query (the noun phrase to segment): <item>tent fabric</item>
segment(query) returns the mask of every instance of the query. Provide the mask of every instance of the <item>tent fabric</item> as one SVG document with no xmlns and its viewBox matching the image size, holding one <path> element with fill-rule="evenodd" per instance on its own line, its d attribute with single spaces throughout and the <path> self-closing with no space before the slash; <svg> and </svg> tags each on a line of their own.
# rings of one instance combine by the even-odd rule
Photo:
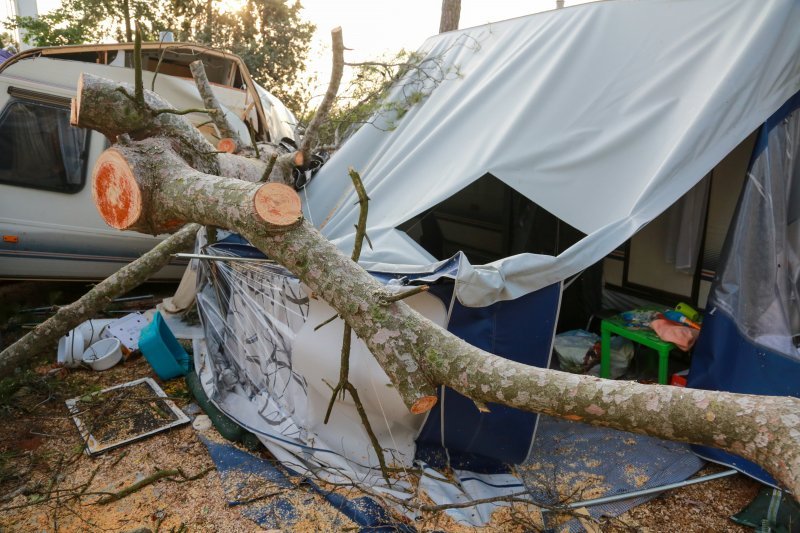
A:
<svg viewBox="0 0 800 533">
<path fill-rule="evenodd" d="M 296 486 L 290 476 L 297 477 L 297 473 L 285 470 L 267 460 L 236 448 L 233 444 L 216 442 L 200 434 L 200 439 L 206 447 L 218 473 L 229 506 L 239 506 L 242 515 L 268 530 L 293 530 L 302 517 L 295 501 L 280 494 L 267 498 L 257 496 L 270 491 L 288 492 Z M 361 531 L 396 533 L 414 533 L 414 529 L 406 525 L 393 521 L 387 511 L 371 498 L 365 497 L 349 498 L 323 489 L 305 478 L 302 482 L 309 488 L 323 497 L 332 506 L 361 527 Z M 345 527 L 345 520 L 333 520 L 338 529 Z"/>
<path fill-rule="evenodd" d="M 411 72 L 390 97 L 397 103 L 410 94 L 419 100 L 401 117 L 377 116 L 344 144 L 307 188 L 306 216 L 327 236 L 349 251 L 358 209 L 346 169 L 351 166 L 359 171 L 371 199 L 368 230 L 375 249 L 363 253 L 363 261 L 420 266 L 433 262 L 431 256 L 396 227 L 489 173 L 588 236 L 556 257 L 524 253 L 481 266 L 461 269 L 456 290 L 460 302 L 473 307 L 514 298 L 565 279 L 598 261 L 682 196 L 800 88 L 800 2 L 793 0 L 615 0 L 582 5 L 435 36 L 422 45 L 422 72 Z"/>
<path fill-rule="evenodd" d="M 416 456 L 435 468 L 443 467 L 489 473 L 508 472 L 508 464 L 520 464 L 526 460 L 532 446 L 538 415 L 497 404 L 488 404 L 489 413 L 480 413 L 472 400 L 446 387 L 440 387 L 439 401 L 430 412 L 418 437 Z M 508 359 L 542 368 L 549 366 L 561 298 L 562 284 L 558 283 L 511 301 L 500 302 L 481 308 L 468 308 L 454 301 L 447 327 L 448 331 L 477 347 Z M 451 302 L 453 285 L 431 287 L 431 293 L 447 302 Z"/>
<path fill-rule="evenodd" d="M 200 260 L 197 301 L 205 338 L 194 345 L 194 364 L 202 386 L 211 403 L 248 432 L 254 433 L 283 465 L 314 480 L 363 486 L 401 498 L 409 497 L 414 489 L 402 475 L 390 485 L 382 478 L 379 462 L 350 395 L 337 399 L 328 424 L 324 422 L 333 384 L 338 383 L 343 324 L 340 319 L 316 329 L 336 313 L 325 302 L 309 297 L 309 290 L 285 269 L 272 263 L 240 262 L 235 258 L 265 259 L 263 254 L 234 235 L 207 247 L 201 234 L 195 248 L 213 256 L 230 256 L 234 261 Z M 403 300 L 438 326 L 447 327 L 451 318 L 455 333 L 498 355 L 543 366 L 548 362 L 560 301 L 560 283 L 511 302 L 501 302 L 483 310 L 458 306 L 452 296 L 453 279 L 458 278 L 462 253 L 449 260 L 409 273 L 373 272 L 374 277 L 391 289 L 418 282 L 432 283 L 432 290 Z M 496 464 L 505 461 L 518 463 L 528 458 L 537 416 L 494 405 L 491 413 L 475 417 L 476 407 L 464 399 L 456 406 L 455 392 L 449 393 L 444 445 L 455 454 L 470 454 L 494 466 L 475 483 L 455 483 L 439 474 L 426 476 L 425 490 L 436 502 L 457 495 L 460 502 L 517 491 L 522 483 Z M 416 456 L 416 439 L 426 420 L 410 413 L 383 370 L 360 339 L 352 339 L 349 380 L 355 386 L 379 444 L 393 465 L 402 468 L 426 467 L 425 459 Z M 493 505 L 449 510 L 456 519 L 479 526 L 490 516 Z M 463 424 L 476 423 L 465 441 Z M 466 473 L 465 481 L 478 474 Z"/>
<path fill-rule="evenodd" d="M 796 378 L 800 373 L 800 92 L 786 102 L 764 125 L 758 139 L 734 220 L 726 240 L 723 258 L 709 297 L 708 311 L 693 356 L 687 386 L 697 388 L 755 394 L 792 396 L 800 397 L 800 383 Z M 767 484 L 775 485 L 773 478 L 753 463 L 716 449 L 695 447 L 696 451 L 703 457 L 732 466 Z"/>
</svg>

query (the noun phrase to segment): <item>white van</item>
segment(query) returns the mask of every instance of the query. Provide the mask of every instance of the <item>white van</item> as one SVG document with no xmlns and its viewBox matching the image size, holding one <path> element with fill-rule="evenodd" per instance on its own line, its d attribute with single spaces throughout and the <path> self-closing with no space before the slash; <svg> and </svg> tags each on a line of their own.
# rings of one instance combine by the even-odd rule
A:
<svg viewBox="0 0 800 533">
<path fill-rule="evenodd" d="M 159 238 L 132 232 L 122 232 L 107 227 L 95 210 L 87 180 L 97 156 L 108 146 L 108 141 L 99 133 L 70 126 L 70 99 L 74 96 L 79 75 L 84 72 L 133 84 L 132 44 L 107 44 L 31 49 L 12 57 L 0 66 L 0 279 L 98 280 L 103 279 L 152 247 Z M 198 45 L 182 43 L 143 43 L 142 48 L 144 85 L 156 91 L 178 109 L 204 107 L 188 68 L 191 62 L 201 58 L 218 100 L 235 117 L 234 124 L 243 139 L 249 139 L 248 122 L 258 139 L 279 141 L 283 137 L 294 139 L 295 118 L 281 102 L 255 83 L 240 57 Z M 216 146 L 217 132 L 205 114 L 188 115 Z M 179 279 L 185 264 L 175 261 L 155 275 L 153 279 Z"/>
</svg>

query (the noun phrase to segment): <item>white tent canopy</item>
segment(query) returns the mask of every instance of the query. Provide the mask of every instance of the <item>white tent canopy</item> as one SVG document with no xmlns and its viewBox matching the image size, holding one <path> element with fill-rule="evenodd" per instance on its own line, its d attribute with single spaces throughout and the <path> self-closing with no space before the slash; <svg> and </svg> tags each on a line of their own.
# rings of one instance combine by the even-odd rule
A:
<svg viewBox="0 0 800 533">
<path fill-rule="evenodd" d="M 423 91 L 427 96 L 398 121 L 362 127 L 318 174 L 307 190 L 307 216 L 330 238 L 349 251 L 358 209 L 346 169 L 351 166 L 360 172 L 371 199 L 368 231 L 375 248 L 364 252 L 363 261 L 391 265 L 427 265 L 433 258 L 396 227 L 459 191 L 488 172 L 587 236 L 557 257 L 522 253 L 484 266 L 462 265 L 457 282 L 457 295 L 464 305 L 478 306 L 517 297 L 577 273 L 603 258 L 685 193 L 800 88 L 800 2 L 793 0 L 614 0 L 559 10 L 431 37 L 421 48 L 422 55 L 443 65 L 445 76 Z M 403 92 L 398 88 L 392 97 L 400 101 Z"/>
</svg>

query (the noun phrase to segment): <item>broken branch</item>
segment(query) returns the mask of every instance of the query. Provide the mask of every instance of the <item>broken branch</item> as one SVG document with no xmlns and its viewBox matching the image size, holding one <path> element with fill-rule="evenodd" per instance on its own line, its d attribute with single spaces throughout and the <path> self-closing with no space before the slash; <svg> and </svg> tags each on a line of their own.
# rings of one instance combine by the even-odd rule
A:
<svg viewBox="0 0 800 533">
<path fill-rule="evenodd" d="M 423 292 L 427 292 L 429 289 L 429 285 L 420 285 L 412 288 L 406 291 L 400 292 L 393 294 L 380 296 L 380 301 L 382 305 L 386 305 L 403 300 L 414 295 L 419 294 Z"/>
<path fill-rule="evenodd" d="M 160 470 L 129 486 L 117 492 L 109 494 L 97 501 L 97 504 L 103 505 L 117 501 L 146 487 L 164 478 L 173 478 L 179 475 L 182 479 L 174 481 L 181 483 L 192 481 L 201 478 L 215 468 L 213 467 L 208 467 L 197 474 L 192 476 L 185 474 L 182 469 Z"/>
<path fill-rule="evenodd" d="M 310 161 L 310 152 L 313 144 L 317 142 L 318 133 L 321 126 L 327 119 L 329 113 L 338 92 L 342 77 L 344 62 L 343 54 L 344 48 L 341 26 L 331 30 L 332 48 L 332 69 L 328 87 L 322 101 L 317 109 L 313 118 L 306 129 L 299 151 L 302 155 L 302 161 L 306 162 Z"/>
<path fill-rule="evenodd" d="M 190 63 L 190 70 L 205 107 L 217 111 L 210 115 L 222 138 L 230 141 L 233 145 L 233 149 L 230 153 L 237 153 L 243 148 L 244 144 L 237 132 L 232 126 L 225 116 L 224 112 L 219 102 L 214 94 L 206 73 L 202 60 L 198 60 Z M 227 150 L 218 145 L 218 148 Z"/>
<path fill-rule="evenodd" d="M 345 322 L 343 336 L 340 361 L 340 376 L 338 384 L 334 387 L 324 420 L 327 425 L 338 394 L 341 392 L 343 400 L 345 392 L 349 392 L 378 459 L 382 474 L 385 480 L 390 483 L 389 474 L 381 446 L 372 428 L 365 410 L 355 387 L 349 380 L 349 361 L 351 348 L 352 332 L 351 326 Z M 357 263 L 360 256 L 363 238 L 366 233 L 366 226 L 368 211 L 368 197 L 362 183 L 359 175 L 354 169 L 350 168 L 349 173 L 359 198 L 360 211 L 351 260 Z"/>
</svg>

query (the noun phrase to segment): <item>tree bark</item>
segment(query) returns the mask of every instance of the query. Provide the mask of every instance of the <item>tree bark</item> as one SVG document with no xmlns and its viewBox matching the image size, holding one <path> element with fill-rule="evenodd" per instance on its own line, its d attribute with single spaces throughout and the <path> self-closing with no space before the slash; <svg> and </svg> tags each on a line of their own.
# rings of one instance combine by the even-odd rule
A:
<svg viewBox="0 0 800 533">
<path fill-rule="evenodd" d="M 795 494 L 800 490 L 800 400 L 788 397 L 766 397 L 614 381 L 526 366 L 477 349 L 431 323 L 400 301 L 390 302 L 385 288 L 306 223 L 296 221 L 282 226 L 266 220 L 255 199 L 262 189 L 250 183 L 239 186 L 228 179 L 205 175 L 187 167 L 165 141 L 154 139 L 124 147 L 114 159 L 121 167 L 119 173 L 132 177 L 126 183 L 143 191 L 143 217 L 192 221 L 234 229 L 301 279 L 318 296 L 334 307 L 370 349 L 412 412 L 423 413 L 436 403 L 436 387 L 444 384 L 479 402 L 493 402 L 555 416 L 673 440 L 718 447 L 758 463 Z"/>
<path fill-rule="evenodd" d="M 214 174 L 218 174 L 217 150 L 185 116 L 177 113 L 173 106 L 154 92 L 144 90 L 145 108 L 140 107 L 134 97 L 135 89 L 131 84 L 119 83 L 83 72 L 78 81 L 77 97 L 73 99 L 71 110 L 71 125 L 92 129 L 105 135 L 112 142 L 125 133 L 134 140 L 143 139 L 157 135 L 163 135 L 176 141 L 176 148 L 182 156 L 192 167 Z"/>
<path fill-rule="evenodd" d="M 439 33 L 442 33 L 458 29 L 461 9 L 461 0 L 442 0 L 441 16 L 440 21 Z"/>
<path fill-rule="evenodd" d="M 113 81 L 83 72 L 79 79 L 77 96 L 73 99 L 71 109 L 71 125 L 96 130 L 103 134 L 112 142 L 125 135 L 137 140 L 158 136 L 169 137 L 173 142 L 173 147 L 191 167 L 206 173 L 240 179 L 251 182 L 266 181 L 289 184 L 293 184 L 292 173 L 295 167 L 303 164 L 301 152 L 278 154 L 275 148 L 260 144 L 259 159 L 238 157 L 228 153 L 220 153 L 187 118 L 185 112 L 175 110 L 172 105 L 152 91 L 144 90 L 145 108 L 141 108 L 133 97 L 135 91 L 132 85 Z M 273 154 L 278 156 L 269 173 L 265 175 L 269 167 L 268 161 Z"/>
<path fill-rule="evenodd" d="M 114 146 L 103 152 L 96 162 L 93 172 L 92 192 L 98 211 L 107 224 L 117 229 L 138 231 L 156 235 L 175 230 L 191 219 L 206 225 L 225 227 L 217 223 L 220 211 L 226 213 L 226 218 L 238 224 L 249 223 L 254 216 L 263 229 L 273 232 L 285 231 L 297 225 L 303 219 L 299 196 L 287 185 L 273 183 L 259 184 L 232 178 L 221 178 L 203 173 L 188 166 L 174 150 L 168 139 L 154 138 L 139 142 Z M 169 175 L 173 178 L 162 182 L 159 175 Z"/>
<path fill-rule="evenodd" d="M 23 363 L 25 358 L 33 355 L 47 348 L 54 343 L 66 332 L 80 324 L 108 306 L 114 299 L 138 286 L 167 264 L 174 253 L 190 248 L 200 227 L 198 224 L 189 224 L 158 244 L 154 248 L 124 267 L 96 286 L 75 302 L 61 308 L 50 318 L 0 353 L 0 375 L 7 375 Z"/>
</svg>

